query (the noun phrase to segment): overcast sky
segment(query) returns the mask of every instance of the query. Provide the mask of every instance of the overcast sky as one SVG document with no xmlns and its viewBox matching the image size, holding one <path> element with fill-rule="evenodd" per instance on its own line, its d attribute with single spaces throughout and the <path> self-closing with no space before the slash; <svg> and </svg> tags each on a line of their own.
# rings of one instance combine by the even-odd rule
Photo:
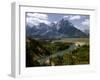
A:
<svg viewBox="0 0 100 80">
<path fill-rule="evenodd" d="M 90 30 L 89 29 L 90 24 L 89 26 L 90 19 L 89 15 L 85 15 L 75 14 L 60 14 L 56 13 L 58 14 L 52 13 L 36 13 L 32 12 L 34 13 L 30 12 L 27 12 L 26 15 L 26 24 L 34 25 L 38 25 L 40 23 L 44 23 L 49 25 L 51 22 L 55 22 L 55 23 L 59 21 L 63 18 L 68 20 L 77 28 L 82 30 L 86 29 Z"/>
</svg>

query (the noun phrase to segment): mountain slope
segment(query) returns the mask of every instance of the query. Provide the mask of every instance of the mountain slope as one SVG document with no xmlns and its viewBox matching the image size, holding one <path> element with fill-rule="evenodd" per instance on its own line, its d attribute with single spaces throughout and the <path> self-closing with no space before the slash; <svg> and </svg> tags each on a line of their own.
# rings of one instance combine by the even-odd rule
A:
<svg viewBox="0 0 100 80">
<path fill-rule="evenodd" d="M 78 29 L 74 27 L 74 25 L 67 20 L 62 19 L 59 23 L 60 29 L 59 28 L 58 32 L 63 34 L 67 37 L 87 37 L 87 35 L 85 33 Z"/>
<path fill-rule="evenodd" d="M 44 23 L 40 23 L 40 24 L 36 26 L 36 25 L 32 27 L 31 28 L 28 24 L 26 27 L 26 34 L 28 37 L 39 38 L 46 39 L 44 38 L 49 39 L 55 39 L 64 37 L 68 38 L 67 37 L 74 38 L 78 37 L 76 38 L 88 37 L 88 35 L 80 30 L 76 28 L 75 28 L 73 24 L 67 20 L 62 19 L 56 23 L 52 23 L 49 25 L 48 25 Z"/>
</svg>

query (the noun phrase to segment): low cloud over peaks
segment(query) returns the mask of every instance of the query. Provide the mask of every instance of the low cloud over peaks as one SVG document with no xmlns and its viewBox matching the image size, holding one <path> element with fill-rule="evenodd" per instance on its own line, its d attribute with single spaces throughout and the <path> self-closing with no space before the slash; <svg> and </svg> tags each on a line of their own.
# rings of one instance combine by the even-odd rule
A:
<svg viewBox="0 0 100 80">
<path fill-rule="evenodd" d="M 28 24 L 35 25 L 39 25 L 39 23 L 51 24 L 50 23 L 48 20 L 48 15 L 47 14 L 35 13 L 27 13 L 26 16 L 27 16 L 26 21 Z"/>
</svg>

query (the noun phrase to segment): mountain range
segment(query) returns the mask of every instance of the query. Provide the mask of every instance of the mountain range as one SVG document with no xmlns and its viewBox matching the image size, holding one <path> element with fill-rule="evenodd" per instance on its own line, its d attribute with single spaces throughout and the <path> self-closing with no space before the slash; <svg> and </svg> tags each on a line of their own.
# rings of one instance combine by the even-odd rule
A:
<svg viewBox="0 0 100 80">
<path fill-rule="evenodd" d="M 29 37 L 36 38 L 47 39 L 51 39 L 66 38 L 81 38 L 88 37 L 87 33 L 84 32 L 78 29 L 69 21 L 65 19 L 61 19 L 61 20 L 55 23 L 53 22 L 48 25 L 44 23 L 39 23 L 39 25 L 33 25 L 31 28 L 30 25 L 27 24 L 26 27 L 26 36 Z"/>
</svg>

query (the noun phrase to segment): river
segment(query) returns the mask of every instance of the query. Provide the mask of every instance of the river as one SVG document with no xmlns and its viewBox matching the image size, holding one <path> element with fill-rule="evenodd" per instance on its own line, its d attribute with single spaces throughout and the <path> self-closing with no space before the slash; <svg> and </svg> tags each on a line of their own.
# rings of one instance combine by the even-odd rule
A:
<svg viewBox="0 0 100 80">
<path fill-rule="evenodd" d="M 54 54 L 53 54 L 49 56 L 43 57 L 37 60 L 38 62 L 42 63 L 50 59 L 51 58 L 57 57 L 58 56 L 62 56 L 66 53 L 69 53 L 75 49 L 77 49 L 79 47 L 77 46 L 73 43 L 72 46 L 71 44 L 69 48 L 62 51 L 59 51 Z"/>
</svg>

